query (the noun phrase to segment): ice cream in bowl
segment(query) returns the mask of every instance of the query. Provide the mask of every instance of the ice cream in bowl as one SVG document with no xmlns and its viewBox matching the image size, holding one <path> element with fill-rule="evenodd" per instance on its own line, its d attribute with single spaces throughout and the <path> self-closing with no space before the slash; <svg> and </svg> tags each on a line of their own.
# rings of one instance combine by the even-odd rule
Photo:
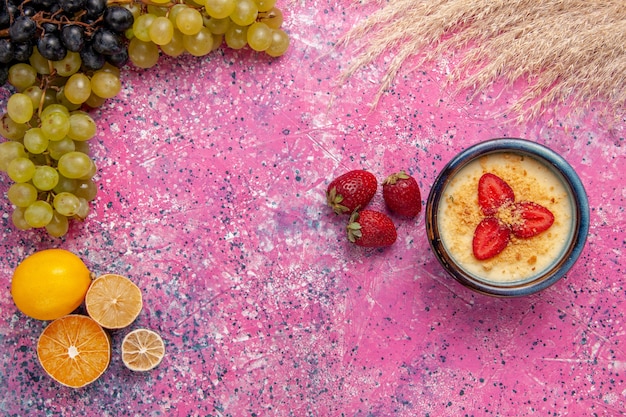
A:
<svg viewBox="0 0 626 417">
<path fill-rule="evenodd" d="M 438 176 L 429 194 L 425 212 L 427 233 L 432 250 L 444 269 L 462 284 L 471 289 L 489 295 L 505 297 L 528 295 L 549 287 L 565 275 L 581 254 L 589 230 L 589 208 L 586 193 L 578 176 L 570 164 L 558 154 L 545 146 L 528 140 L 512 138 L 500 138 L 479 143 L 461 152 L 447 164 Z"/>
</svg>

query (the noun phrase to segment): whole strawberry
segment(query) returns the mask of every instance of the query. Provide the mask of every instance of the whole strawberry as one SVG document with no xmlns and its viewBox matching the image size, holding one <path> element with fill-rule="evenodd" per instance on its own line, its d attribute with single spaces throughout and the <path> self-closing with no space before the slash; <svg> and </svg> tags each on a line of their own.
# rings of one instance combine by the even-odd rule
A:
<svg viewBox="0 0 626 417">
<path fill-rule="evenodd" d="M 400 171 L 387 177 L 383 182 L 383 195 L 385 203 L 390 210 L 400 215 L 411 217 L 415 217 L 421 210 L 421 195 L 419 186 L 416 180 L 404 171 Z"/>
<path fill-rule="evenodd" d="M 361 210 L 353 213 L 347 226 L 348 239 L 356 245 L 364 247 L 382 247 L 391 245 L 397 240 L 397 232 L 393 222 L 386 214 L 373 210 Z"/>
<path fill-rule="evenodd" d="M 364 208 L 371 200 L 377 191 L 378 185 L 376 177 L 370 172 L 363 170 L 353 170 L 342 175 L 333 180 L 329 185 L 326 192 L 327 204 L 338 214 L 351 214 L 358 208 Z"/>
</svg>

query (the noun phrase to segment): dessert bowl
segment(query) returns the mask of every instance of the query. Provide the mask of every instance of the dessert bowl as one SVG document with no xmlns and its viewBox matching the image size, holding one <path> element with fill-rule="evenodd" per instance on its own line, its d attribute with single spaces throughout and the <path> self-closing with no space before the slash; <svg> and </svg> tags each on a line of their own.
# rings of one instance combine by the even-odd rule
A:
<svg viewBox="0 0 626 417">
<path fill-rule="evenodd" d="M 589 228 L 589 207 L 586 192 L 576 172 L 566 160 L 548 147 L 525 139 L 513 138 L 498 138 L 479 143 L 461 152 L 446 165 L 436 179 L 428 197 L 425 211 L 427 234 L 431 248 L 443 268 L 461 284 L 479 293 L 502 297 L 514 297 L 532 294 L 551 286 L 567 273 L 579 257 L 584 247 Z M 511 205 L 535 204 L 546 208 L 554 217 L 550 227 L 530 237 L 507 231 L 507 239 L 501 252 L 482 260 L 473 249 L 478 225 L 487 215 L 478 198 L 478 182 L 487 172 L 502 179 L 514 194 Z M 516 230 L 499 217 L 497 221 L 509 230 Z"/>
</svg>

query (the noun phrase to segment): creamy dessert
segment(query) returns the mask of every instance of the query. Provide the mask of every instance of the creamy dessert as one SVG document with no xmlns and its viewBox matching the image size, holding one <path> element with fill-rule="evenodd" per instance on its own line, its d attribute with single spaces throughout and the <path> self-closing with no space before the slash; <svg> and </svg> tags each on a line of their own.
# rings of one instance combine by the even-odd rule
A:
<svg viewBox="0 0 626 417">
<path fill-rule="evenodd" d="M 501 152 L 484 155 L 461 168 L 447 184 L 438 207 L 437 221 L 441 242 L 454 262 L 478 280 L 503 284 L 531 280 L 549 268 L 565 251 L 572 239 L 572 230 L 575 219 L 571 197 L 561 179 L 551 168 L 540 161 L 526 155 L 509 152 Z M 501 179 L 513 192 L 504 202 L 498 202 L 497 209 L 486 209 L 484 202 L 479 203 L 479 182 L 482 176 Z M 476 251 L 476 234 L 485 229 L 489 220 L 498 225 L 506 235 L 506 241 L 492 254 L 485 256 Z M 531 206 L 549 212 L 553 217 L 545 227 L 532 233 L 519 232 L 519 208 Z M 483 239 L 482 245 L 489 244 L 490 239 Z M 495 235 L 494 242 L 503 236 Z"/>
</svg>

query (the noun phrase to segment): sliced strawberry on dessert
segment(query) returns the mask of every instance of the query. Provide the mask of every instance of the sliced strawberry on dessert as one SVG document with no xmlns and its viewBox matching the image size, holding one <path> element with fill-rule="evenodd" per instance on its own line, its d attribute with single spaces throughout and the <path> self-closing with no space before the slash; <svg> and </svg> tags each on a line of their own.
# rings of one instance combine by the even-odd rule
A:
<svg viewBox="0 0 626 417">
<path fill-rule="evenodd" d="M 478 225 L 475 230 L 472 244 L 474 256 L 479 260 L 485 260 L 494 257 L 503 251 L 506 247 L 510 239 L 510 229 L 501 221 L 494 217 L 485 217 Z"/>
<path fill-rule="evenodd" d="M 371 200 L 375 194 L 378 186 L 376 177 L 370 172 L 363 170 L 352 170 L 334 179 L 329 185 L 326 193 L 327 203 L 333 210 L 336 214 L 351 214 L 358 208 L 364 208 Z"/>
<path fill-rule="evenodd" d="M 515 196 L 511 187 L 501 178 L 491 173 L 486 173 L 479 179 L 478 188 L 478 203 L 484 215 L 489 216 L 493 215 L 504 205 L 514 202 Z"/>
<path fill-rule="evenodd" d="M 550 210 L 543 206 L 532 202 L 518 202 L 512 210 L 512 217 L 513 221 L 511 227 L 513 233 L 516 237 L 523 238 L 529 238 L 537 235 L 551 227 L 554 222 L 554 216 Z"/>
<path fill-rule="evenodd" d="M 364 247 L 382 247 L 391 245 L 397 240 L 397 232 L 394 223 L 386 214 L 372 210 L 362 210 L 353 213 L 347 226 L 348 239 L 356 245 Z"/>
<path fill-rule="evenodd" d="M 383 182 L 382 188 L 384 201 L 390 210 L 400 215 L 411 217 L 415 217 L 421 210 L 421 195 L 418 183 L 415 179 L 403 171 L 398 171 L 400 172 L 389 175 Z"/>
</svg>

